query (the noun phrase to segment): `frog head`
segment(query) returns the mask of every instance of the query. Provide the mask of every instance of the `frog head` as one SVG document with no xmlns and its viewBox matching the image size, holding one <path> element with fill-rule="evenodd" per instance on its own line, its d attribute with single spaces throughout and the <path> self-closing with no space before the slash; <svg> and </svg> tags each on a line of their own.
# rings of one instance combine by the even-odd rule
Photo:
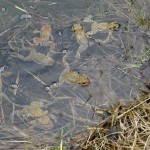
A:
<svg viewBox="0 0 150 150">
<path fill-rule="evenodd" d="M 79 23 L 75 23 L 72 28 L 73 31 L 76 32 L 84 30 L 83 29 L 83 28 Z"/>
<path fill-rule="evenodd" d="M 80 79 L 78 83 L 84 85 L 89 85 L 90 83 L 90 81 L 87 75 L 83 74 L 84 75 L 80 75 Z"/>
<path fill-rule="evenodd" d="M 107 27 L 111 30 L 114 30 L 119 28 L 120 26 L 121 25 L 116 22 L 111 22 L 110 24 L 109 22 L 109 27 Z"/>
</svg>

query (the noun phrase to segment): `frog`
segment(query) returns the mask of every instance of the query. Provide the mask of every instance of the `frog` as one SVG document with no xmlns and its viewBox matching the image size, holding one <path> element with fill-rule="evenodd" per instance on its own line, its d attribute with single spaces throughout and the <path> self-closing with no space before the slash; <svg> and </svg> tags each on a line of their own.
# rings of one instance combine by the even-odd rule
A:
<svg viewBox="0 0 150 150">
<path fill-rule="evenodd" d="M 80 57 L 80 54 L 84 51 L 90 46 L 92 45 L 89 45 L 88 39 L 94 39 L 90 37 L 95 34 L 96 34 L 96 33 L 104 30 L 108 30 L 108 34 L 107 38 L 103 41 L 99 39 L 95 39 L 93 40 L 97 43 L 101 43 L 102 44 L 106 43 L 110 41 L 110 38 L 114 40 L 118 40 L 112 35 L 112 31 L 118 29 L 120 27 L 120 23 L 119 25 L 118 23 L 114 21 L 115 22 L 109 22 L 111 23 L 105 22 L 97 23 L 97 22 L 93 20 L 88 18 L 89 19 L 85 19 L 84 22 L 89 22 L 93 23 L 91 25 L 91 31 L 85 32 L 82 26 L 80 25 L 82 24 L 76 23 L 74 24 L 72 30 L 74 31 L 78 44 L 79 42 L 79 48 L 78 46 L 77 52 L 75 57 L 77 61 Z"/>
<path fill-rule="evenodd" d="M 94 21 L 91 26 L 91 31 L 90 31 L 85 34 L 90 35 L 91 35 L 95 34 L 100 31 L 107 30 L 114 30 L 118 29 L 120 25 L 116 22 L 109 22 L 111 23 L 106 22 L 96 23 L 98 22 Z"/>
<path fill-rule="evenodd" d="M 55 51 L 56 50 L 56 46 L 53 40 L 54 40 L 53 36 L 52 35 L 52 28 L 50 24 L 46 23 L 44 24 L 42 25 L 44 26 L 42 26 L 40 31 L 37 30 L 33 32 L 39 33 L 38 32 L 40 33 L 40 37 L 33 37 L 32 41 L 33 39 L 33 44 L 35 44 L 35 46 L 41 45 L 44 46 L 49 46 L 52 51 Z"/>
<path fill-rule="evenodd" d="M 88 45 L 88 41 L 84 30 L 82 26 L 80 25 L 82 24 L 76 23 L 75 23 L 72 28 L 72 29 L 75 34 L 77 41 L 80 45 L 84 45 L 86 48 Z"/>
<path fill-rule="evenodd" d="M 55 61 L 49 54 L 48 52 L 47 55 L 41 53 L 36 51 L 36 47 L 35 49 L 34 44 L 31 43 L 27 40 L 26 40 L 29 45 L 29 47 L 25 47 L 24 44 L 23 38 L 21 41 L 22 45 L 21 50 L 26 50 L 30 51 L 29 55 L 27 56 L 26 57 L 18 53 L 16 54 L 10 55 L 13 57 L 17 57 L 22 60 L 25 61 L 32 61 L 38 64 L 46 66 L 53 66 L 55 63 Z"/>
<path fill-rule="evenodd" d="M 67 56 L 71 53 L 67 52 L 63 57 L 62 62 L 65 67 L 64 71 L 60 74 L 59 81 L 58 83 L 54 83 L 48 87 L 46 87 L 46 90 L 50 90 L 56 88 L 57 88 L 63 85 L 64 83 L 65 82 L 69 84 L 76 84 L 84 86 L 88 86 L 90 84 L 90 80 L 88 76 L 85 74 L 80 74 L 76 72 L 71 70 L 69 64 L 66 60 Z"/>
<path fill-rule="evenodd" d="M 107 30 L 108 31 L 108 35 L 106 39 L 105 40 L 95 39 L 94 38 L 95 42 L 102 44 L 106 43 L 110 41 L 110 39 L 114 39 L 112 40 L 117 41 L 117 40 L 112 34 L 112 32 L 120 27 L 120 24 L 115 21 L 109 22 L 101 22 L 99 23 L 93 20 L 92 21 L 92 17 L 91 15 L 89 16 L 85 18 L 84 17 L 84 22 L 88 22 L 91 23 L 91 31 L 86 32 L 85 34 L 86 34 L 88 38 L 91 38 L 91 36 L 101 31 Z"/>
<path fill-rule="evenodd" d="M 21 120 L 27 122 L 32 125 L 34 126 L 36 125 L 37 127 L 37 125 L 51 128 L 53 127 L 53 123 L 48 114 L 48 113 L 47 109 L 46 111 L 43 111 L 42 106 L 43 108 L 43 103 L 42 101 L 38 101 L 34 100 L 36 101 L 32 101 L 30 105 L 23 106 L 25 107 L 21 110 L 17 110 L 15 113 Z"/>
<path fill-rule="evenodd" d="M 87 37 L 85 32 L 82 26 L 80 25 L 82 24 L 77 23 L 73 24 L 73 25 L 72 29 L 76 37 L 77 41 L 79 44 L 79 46 L 77 50 L 76 56 L 75 57 L 77 61 L 80 57 L 80 53 L 81 53 L 86 50 L 89 46 Z"/>
</svg>

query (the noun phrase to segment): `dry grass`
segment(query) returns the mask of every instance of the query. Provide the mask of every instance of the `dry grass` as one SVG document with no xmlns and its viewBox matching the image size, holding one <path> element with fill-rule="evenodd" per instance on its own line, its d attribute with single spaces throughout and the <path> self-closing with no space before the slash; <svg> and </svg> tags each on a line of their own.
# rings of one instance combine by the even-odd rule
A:
<svg viewBox="0 0 150 150">
<path fill-rule="evenodd" d="M 146 150 L 150 149 L 150 105 L 149 101 L 150 95 L 148 92 L 141 92 L 140 96 L 140 100 L 136 103 L 131 104 L 127 106 L 124 106 L 120 104 L 117 105 L 109 111 L 110 115 L 109 117 L 102 122 L 98 124 L 93 127 L 89 127 L 87 128 L 88 136 L 86 140 L 80 141 L 81 145 L 76 148 L 76 150 L 126 150 Z"/>
</svg>

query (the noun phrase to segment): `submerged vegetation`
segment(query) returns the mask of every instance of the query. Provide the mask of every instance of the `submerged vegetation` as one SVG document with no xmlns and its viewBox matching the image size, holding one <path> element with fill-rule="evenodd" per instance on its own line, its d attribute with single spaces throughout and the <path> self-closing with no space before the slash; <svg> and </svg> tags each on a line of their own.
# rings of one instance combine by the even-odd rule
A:
<svg viewBox="0 0 150 150">
<path fill-rule="evenodd" d="M 2 5 L 3 7 L 0 12 L 0 19 L 3 23 L 0 27 L 0 127 L 0 149 L 23 149 L 28 150 L 32 149 L 43 150 L 146 150 L 150 149 L 150 50 L 149 46 L 150 26 L 148 0 L 139 1 L 129 0 L 118 1 L 108 0 L 103 1 L 95 0 L 69 0 L 51 2 L 48 0 L 43 1 L 39 0 L 26 1 L 26 2 L 18 0 L 8 1 L 3 0 Z M 16 14 L 15 18 L 11 13 Z"/>
<path fill-rule="evenodd" d="M 79 145 L 81 145 L 76 148 L 76 150 L 119 150 L 117 149 L 128 150 L 130 149 L 135 150 L 148 150 L 150 147 L 150 92 L 147 92 L 141 91 L 140 96 L 140 100 L 139 98 L 138 102 L 133 102 L 132 104 L 128 104 L 128 106 L 123 106 L 122 104 L 118 104 L 108 111 L 110 115 L 109 118 L 107 118 L 103 121 L 94 126 L 90 127 L 87 128 L 88 135 L 86 139 L 82 141 L 81 140 Z"/>
</svg>

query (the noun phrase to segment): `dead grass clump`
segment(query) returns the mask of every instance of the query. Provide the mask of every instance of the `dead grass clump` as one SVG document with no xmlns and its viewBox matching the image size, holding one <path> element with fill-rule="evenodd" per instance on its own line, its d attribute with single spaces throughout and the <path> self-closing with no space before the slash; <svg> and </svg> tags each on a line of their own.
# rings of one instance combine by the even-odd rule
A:
<svg viewBox="0 0 150 150">
<path fill-rule="evenodd" d="M 89 135 L 86 140 L 84 140 L 76 150 L 128 150 L 146 150 L 150 149 L 150 94 L 148 93 L 141 92 L 140 99 L 141 100 L 136 103 L 134 103 L 127 106 L 122 106 L 124 105 L 119 104 L 113 108 L 109 111 L 110 115 L 110 116 L 102 122 L 98 124 L 93 127 L 88 127 Z"/>
</svg>

